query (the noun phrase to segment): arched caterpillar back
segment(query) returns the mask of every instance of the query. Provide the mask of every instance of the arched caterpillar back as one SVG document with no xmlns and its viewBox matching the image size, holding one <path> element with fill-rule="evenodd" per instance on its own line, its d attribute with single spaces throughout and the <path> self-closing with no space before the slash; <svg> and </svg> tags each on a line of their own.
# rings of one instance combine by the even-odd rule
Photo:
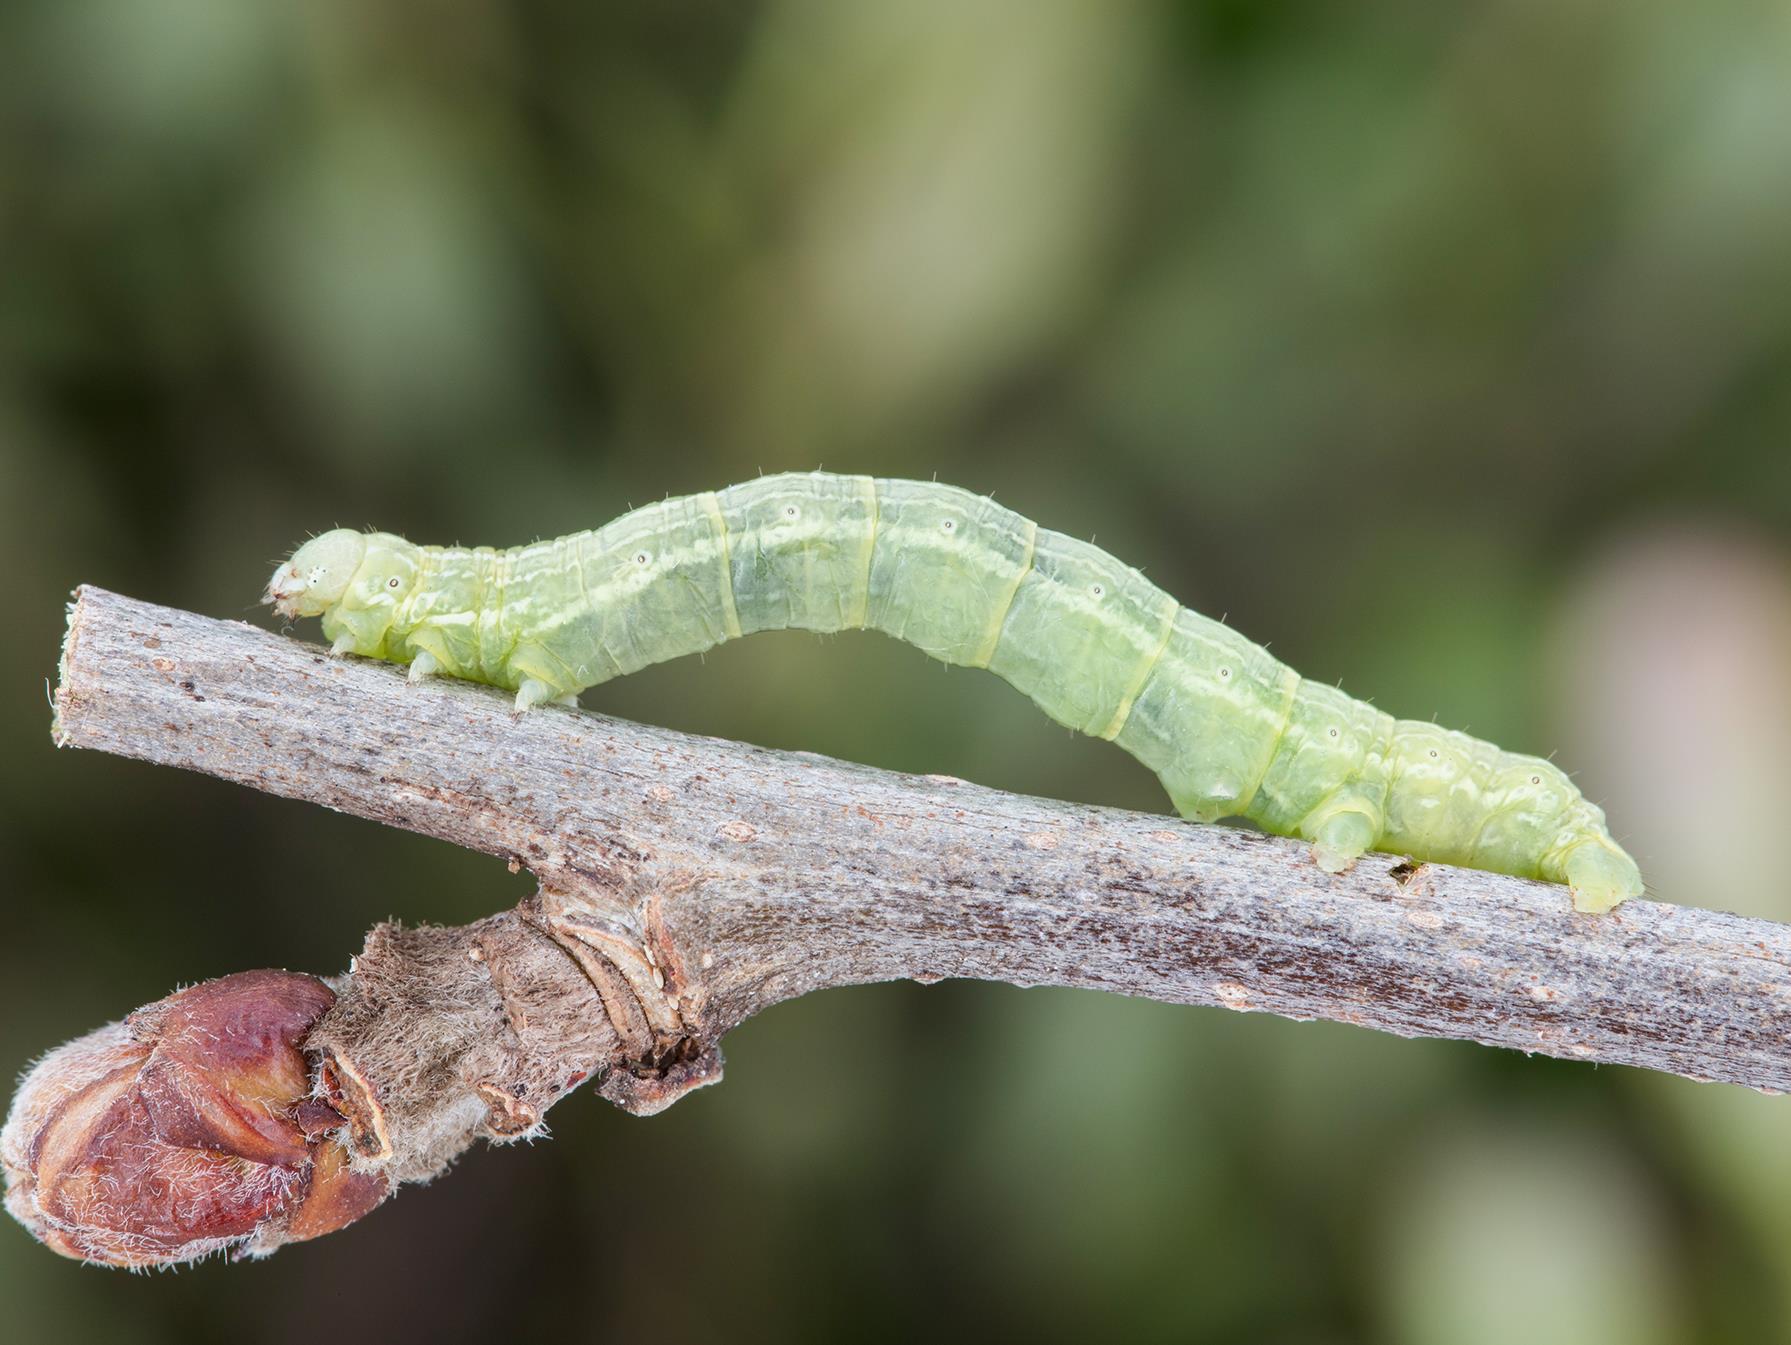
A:
<svg viewBox="0 0 1791 1345">
<path fill-rule="evenodd" d="M 1179 813 L 1203 821 L 1242 814 L 1272 832 L 1306 838 L 1320 867 L 1341 872 L 1372 848 L 1569 884 L 1579 910 L 1602 911 L 1643 890 L 1637 865 L 1610 839 L 1603 816 L 1555 766 L 1425 722 L 1399 721 L 1329 686 L 1309 683 L 1233 630 L 1189 610 L 1101 549 L 1036 525 L 990 500 L 943 484 L 812 473 L 780 475 L 636 509 L 595 531 L 508 550 L 422 547 L 390 534 L 335 530 L 311 540 L 273 575 L 266 597 L 286 617 L 319 615 L 335 650 L 410 664 L 412 679 L 440 673 L 514 690 L 519 711 L 755 630 L 877 628 L 951 664 L 988 668 L 1021 689 L 1057 722 L 1116 742 L 1157 772 Z"/>
</svg>

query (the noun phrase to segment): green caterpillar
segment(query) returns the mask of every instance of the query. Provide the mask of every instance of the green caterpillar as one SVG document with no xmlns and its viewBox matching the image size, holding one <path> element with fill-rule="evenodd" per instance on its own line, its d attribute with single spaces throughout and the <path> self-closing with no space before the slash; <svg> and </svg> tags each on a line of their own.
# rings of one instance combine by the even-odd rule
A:
<svg viewBox="0 0 1791 1345">
<path fill-rule="evenodd" d="M 762 629 L 879 629 L 949 663 L 989 669 L 1019 688 L 1062 725 L 1116 742 L 1157 773 L 1180 814 L 1203 822 L 1241 814 L 1271 832 L 1309 839 L 1319 866 L 1340 873 L 1372 848 L 1571 885 L 1577 909 L 1603 912 L 1644 889 L 1636 863 L 1609 837 L 1604 817 L 1555 766 L 1425 722 L 1403 721 L 1296 674 L 1230 628 L 1192 612 L 1096 546 L 1048 530 L 984 498 L 941 484 L 812 473 L 781 475 L 638 509 L 595 531 L 508 550 L 420 547 L 392 534 L 334 530 L 310 540 L 271 578 L 266 597 L 284 617 L 320 616 L 334 650 L 409 664 L 412 680 L 443 673 L 515 691 L 517 710 L 575 698 L 580 689 Z"/>
</svg>

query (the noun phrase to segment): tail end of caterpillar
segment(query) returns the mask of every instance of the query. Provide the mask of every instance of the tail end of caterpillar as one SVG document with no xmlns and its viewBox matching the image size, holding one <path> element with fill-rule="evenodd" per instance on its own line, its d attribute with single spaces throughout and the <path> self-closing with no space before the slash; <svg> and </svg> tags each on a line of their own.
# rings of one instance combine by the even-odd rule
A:
<svg viewBox="0 0 1791 1345">
<path fill-rule="evenodd" d="M 1569 852 L 1564 862 L 1565 878 L 1571 888 L 1574 908 L 1581 913 L 1597 914 L 1609 911 L 1627 899 L 1642 895 L 1644 887 L 1638 866 L 1629 856 L 1613 844 L 1591 839 L 1582 843 Z"/>
</svg>

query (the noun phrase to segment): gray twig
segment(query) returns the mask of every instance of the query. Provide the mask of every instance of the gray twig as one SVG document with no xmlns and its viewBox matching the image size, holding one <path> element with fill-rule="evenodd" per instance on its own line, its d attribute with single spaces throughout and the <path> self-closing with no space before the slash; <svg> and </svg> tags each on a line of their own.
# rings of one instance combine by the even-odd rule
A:
<svg viewBox="0 0 1791 1345">
<path fill-rule="evenodd" d="M 362 1161 L 391 1163 L 396 1178 L 429 1173 L 476 1134 L 525 1134 L 549 1104 L 587 1073 L 619 1104 L 648 1112 L 718 1075 L 718 1038 L 768 1004 L 827 987 L 882 980 L 957 977 L 1095 988 L 1161 1000 L 1341 1021 L 1408 1036 L 1457 1038 L 1573 1059 L 1625 1064 L 1778 1092 L 1791 1087 L 1791 927 L 1728 914 L 1635 901 L 1598 918 L 1573 914 L 1563 887 L 1373 855 L 1342 877 L 1320 872 L 1302 844 L 1226 828 L 1000 793 L 941 776 L 917 777 L 709 739 L 553 707 L 516 718 L 503 694 L 453 681 L 411 686 L 389 665 L 328 658 L 319 647 L 84 587 L 74 601 L 56 701 L 58 742 L 196 770 L 427 834 L 528 867 L 541 890 L 518 910 L 461 930 L 377 931 L 311 1042 L 361 1079 L 376 1113 L 356 1130 Z"/>
</svg>

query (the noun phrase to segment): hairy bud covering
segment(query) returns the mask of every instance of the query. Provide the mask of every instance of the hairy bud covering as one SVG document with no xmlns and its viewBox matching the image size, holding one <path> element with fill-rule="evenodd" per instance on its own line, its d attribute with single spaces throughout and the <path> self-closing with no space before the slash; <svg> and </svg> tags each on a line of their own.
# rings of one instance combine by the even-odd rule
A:
<svg viewBox="0 0 1791 1345">
<path fill-rule="evenodd" d="M 387 1194 L 383 1175 L 353 1171 L 336 1134 L 345 1124 L 340 1114 L 316 1097 L 302 1042 L 309 1028 L 335 1002 L 333 992 L 314 976 L 254 970 L 190 987 L 49 1053 L 23 1079 L 0 1140 L 9 1211 L 48 1247 L 73 1258 L 134 1268 L 179 1263 L 228 1247 L 253 1255 L 337 1229 L 373 1209 Z"/>
</svg>

